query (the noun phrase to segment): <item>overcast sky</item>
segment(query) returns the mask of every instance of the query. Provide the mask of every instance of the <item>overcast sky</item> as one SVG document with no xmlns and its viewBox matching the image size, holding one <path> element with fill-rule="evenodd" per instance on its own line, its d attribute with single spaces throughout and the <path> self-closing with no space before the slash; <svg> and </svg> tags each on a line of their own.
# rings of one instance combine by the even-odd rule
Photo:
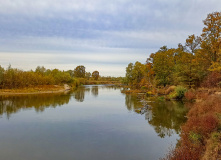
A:
<svg viewBox="0 0 221 160">
<path fill-rule="evenodd" d="M 206 18 L 207 14 L 221 9 L 221 0 L 0 0 L 0 65 L 6 67 L 10 64 L 14 67 L 25 70 L 34 69 L 39 65 L 50 69 L 57 68 L 63 70 L 73 69 L 78 65 L 84 65 L 87 71 L 93 72 L 94 70 L 98 70 L 101 76 L 125 76 L 125 69 L 129 63 L 139 61 L 144 63 L 151 52 L 155 52 L 163 45 L 170 47 L 177 47 L 178 42 L 184 44 L 187 37 L 192 34 L 200 35 L 203 27 L 202 21 Z"/>
</svg>

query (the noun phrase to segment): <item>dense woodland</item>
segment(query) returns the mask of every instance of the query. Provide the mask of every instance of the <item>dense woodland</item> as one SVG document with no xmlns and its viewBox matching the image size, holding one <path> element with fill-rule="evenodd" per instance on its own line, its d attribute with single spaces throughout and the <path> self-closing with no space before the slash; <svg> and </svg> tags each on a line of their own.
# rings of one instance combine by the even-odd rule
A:
<svg viewBox="0 0 221 160">
<path fill-rule="evenodd" d="M 130 63 L 126 69 L 126 77 L 123 82 L 134 87 L 134 88 L 138 88 L 145 87 L 149 89 L 156 87 L 172 85 L 181 85 L 190 88 L 196 88 L 200 86 L 207 87 L 220 87 L 221 83 L 221 17 L 221 12 L 214 12 L 209 14 L 205 20 L 203 20 L 204 26 L 201 36 L 192 35 L 188 36 L 184 45 L 179 43 L 177 48 L 168 48 L 167 46 L 163 46 L 156 52 L 151 54 L 147 59 L 145 64 L 138 62 L 134 64 Z"/>
</svg>

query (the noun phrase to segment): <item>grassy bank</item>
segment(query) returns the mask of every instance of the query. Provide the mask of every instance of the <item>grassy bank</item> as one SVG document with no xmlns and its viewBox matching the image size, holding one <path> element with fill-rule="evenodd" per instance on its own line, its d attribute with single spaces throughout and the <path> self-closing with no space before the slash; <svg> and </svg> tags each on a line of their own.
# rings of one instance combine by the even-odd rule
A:
<svg viewBox="0 0 221 160">
<path fill-rule="evenodd" d="M 164 160 L 175 160 L 179 159 L 194 160 L 208 160 L 208 159 L 212 160 L 221 159 L 221 95 L 217 94 L 212 94 L 205 92 L 200 91 L 196 95 L 197 101 L 187 114 L 188 119 L 186 123 L 182 126 L 181 130 L 182 130 L 180 135 L 181 137 L 175 149 L 171 150 Z"/>
</svg>

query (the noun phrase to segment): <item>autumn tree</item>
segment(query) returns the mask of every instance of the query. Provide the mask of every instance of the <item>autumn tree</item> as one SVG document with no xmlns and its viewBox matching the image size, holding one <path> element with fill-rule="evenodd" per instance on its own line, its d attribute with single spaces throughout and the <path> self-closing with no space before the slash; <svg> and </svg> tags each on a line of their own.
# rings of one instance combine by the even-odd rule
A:
<svg viewBox="0 0 221 160">
<path fill-rule="evenodd" d="M 5 72 L 4 77 L 4 83 L 3 84 L 5 88 L 13 88 L 14 86 L 13 82 L 14 84 L 14 80 L 15 70 L 10 66 L 12 65 L 9 65 Z"/>
<path fill-rule="evenodd" d="M 188 36 L 187 40 L 186 38 L 185 49 L 190 53 L 195 54 L 198 48 L 199 50 L 201 42 L 201 37 L 197 36 L 196 37 L 193 33 L 193 35 Z"/>
<path fill-rule="evenodd" d="M 0 66 L 0 87 L 1 87 L 4 80 L 4 72 L 5 72 L 4 68 Z"/>
<path fill-rule="evenodd" d="M 69 73 L 71 77 L 74 77 L 74 71 L 72 70 L 67 70 L 69 71 L 65 71 Z"/>
<path fill-rule="evenodd" d="M 144 77 L 145 75 L 145 71 L 146 67 L 145 69 L 146 66 L 143 64 L 137 61 L 134 65 L 132 72 L 133 77 L 134 81 L 133 83 L 138 84 L 139 84 Z"/>
<path fill-rule="evenodd" d="M 154 80 L 155 73 L 153 69 L 153 59 L 155 54 L 153 52 L 149 57 L 148 59 L 147 57 L 146 64 L 146 74 L 147 72 L 146 77 L 148 81 L 149 85 L 153 86 L 153 82 L 150 82 Z"/>
<path fill-rule="evenodd" d="M 125 82 L 130 85 L 137 86 L 143 86 L 143 84 L 147 85 L 152 86 L 152 84 L 165 86 L 170 84 L 179 85 L 186 85 L 190 87 L 197 87 L 210 72 L 221 72 L 221 12 L 214 12 L 207 15 L 207 18 L 203 22 L 205 26 L 202 31 L 201 36 L 190 35 L 186 40 L 185 45 L 179 44 L 177 49 L 172 48 L 168 49 L 166 45 L 162 47 L 156 52 L 151 54 L 147 60 L 145 66 L 137 62 L 135 64 L 131 63 L 127 65 L 126 71 Z"/>
<path fill-rule="evenodd" d="M 162 46 L 159 51 L 154 54 L 152 54 L 153 71 L 155 72 L 155 77 L 159 85 L 161 85 L 166 86 L 166 85 L 171 83 L 173 70 L 174 70 L 175 61 L 174 60 L 175 49 L 167 49 L 167 47 L 166 46 Z"/>
<path fill-rule="evenodd" d="M 91 78 L 91 73 L 90 72 L 86 72 L 85 75 L 85 79 L 86 77 L 89 81 L 90 76 Z"/>
<path fill-rule="evenodd" d="M 69 72 L 67 72 L 61 71 L 57 69 L 53 69 L 51 72 L 51 77 L 52 75 L 55 84 L 58 84 L 69 83 L 72 81 L 71 74 L 70 76 Z"/>
<path fill-rule="evenodd" d="M 178 48 L 176 52 L 176 63 L 174 68 L 173 79 L 175 85 L 185 85 L 189 87 L 190 88 L 196 86 L 199 81 L 201 77 L 201 69 L 199 68 L 200 66 L 196 60 L 196 56 L 191 53 L 186 52 Z"/>
<path fill-rule="evenodd" d="M 147 65 L 145 64 L 143 64 L 137 61 L 135 64 L 131 63 L 129 63 L 127 69 L 126 67 L 126 72 L 125 83 L 131 85 L 135 86 L 137 88 L 142 86 L 146 84 L 147 84 L 148 80 L 147 78 L 146 78 L 148 74 L 147 69 Z"/>
<path fill-rule="evenodd" d="M 98 80 L 99 76 L 99 72 L 97 71 L 95 71 L 92 73 L 92 77 L 96 80 Z"/>
<path fill-rule="evenodd" d="M 85 78 L 85 67 L 82 65 L 77 66 L 74 70 L 74 77 L 83 78 Z"/>
<path fill-rule="evenodd" d="M 208 14 L 206 19 L 203 21 L 205 26 L 203 29 L 202 34 L 203 41 L 201 45 L 201 47 L 204 53 L 208 55 L 207 56 L 208 60 L 215 62 L 218 60 L 218 56 L 220 56 L 221 42 L 221 12 L 215 12 Z"/>
<path fill-rule="evenodd" d="M 39 74 L 44 75 L 46 71 L 46 68 L 43 66 L 37 66 L 35 72 Z"/>
<path fill-rule="evenodd" d="M 127 67 L 126 68 L 126 80 L 125 80 L 127 84 L 132 84 L 133 78 L 133 66 L 134 68 L 133 63 L 129 63 Z"/>
</svg>

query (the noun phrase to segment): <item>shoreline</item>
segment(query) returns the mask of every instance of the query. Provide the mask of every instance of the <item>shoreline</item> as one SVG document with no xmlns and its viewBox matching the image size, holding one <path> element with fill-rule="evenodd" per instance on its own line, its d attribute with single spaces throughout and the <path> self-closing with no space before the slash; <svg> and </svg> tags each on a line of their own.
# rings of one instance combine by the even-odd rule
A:
<svg viewBox="0 0 221 160">
<path fill-rule="evenodd" d="M 20 89 L 0 89 L 0 96 L 5 96 L 22 95 L 39 94 L 49 94 L 60 93 L 64 92 L 62 93 L 69 92 L 71 90 L 70 86 L 66 84 L 62 85 L 64 86 L 52 85 L 50 85 L 38 86 L 26 88 Z"/>
</svg>

